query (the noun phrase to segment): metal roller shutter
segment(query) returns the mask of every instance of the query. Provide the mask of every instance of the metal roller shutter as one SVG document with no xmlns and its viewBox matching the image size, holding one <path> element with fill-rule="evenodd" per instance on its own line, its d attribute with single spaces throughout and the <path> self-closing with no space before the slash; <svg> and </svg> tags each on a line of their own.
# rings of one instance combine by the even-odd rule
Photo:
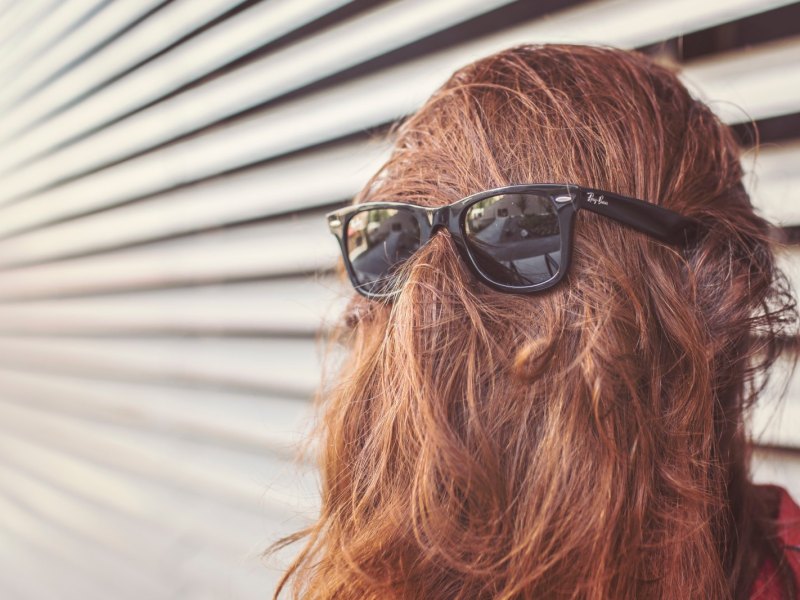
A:
<svg viewBox="0 0 800 600">
<path fill-rule="evenodd" d="M 748 158 L 749 183 L 759 208 L 796 240 L 800 216 L 800 33 L 798 4 L 778 0 L 531 2 L 504 0 L 400 1 L 288 0 L 0 0 L 0 589 L 4 598 L 258 598 L 273 590 L 280 564 L 262 564 L 258 556 L 268 542 L 306 522 L 317 506 L 315 473 L 291 459 L 308 423 L 308 400 L 319 378 L 317 334 L 351 293 L 331 274 L 338 252 L 320 215 L 350 198 L 385 158 L 388 148 L 372 134 L 413 109 L 459 65 L 515 43 L 553 41 L 604 43 L 684 55 L 686 81 L 738 130 L 752 116 L 767 142 L 754 162 Z M 773 416 L 769 402 L 756 416 L 760 439 L 757 478 L 781 482 L 800 496 L 800 378 L 793 379 L 783 415 Z M 800 245 L 780 256 L 796 287 L 800 286 Z"/>
</svg>

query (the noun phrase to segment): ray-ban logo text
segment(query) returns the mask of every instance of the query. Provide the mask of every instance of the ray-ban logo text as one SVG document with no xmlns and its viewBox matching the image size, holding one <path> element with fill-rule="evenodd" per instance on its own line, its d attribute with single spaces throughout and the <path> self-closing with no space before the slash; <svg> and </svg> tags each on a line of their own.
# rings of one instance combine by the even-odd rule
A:
<svg viewBox="0 0 800 600">
<path fill-rule="evenodd" d="M 595 196 L 594 192 L 589 192 L 588 194 L 587 201 L 592 204 L 608 205 L 608 202 L 604 199 L 604 195 L 601 195 L 598 197 Z"/>
</svg>

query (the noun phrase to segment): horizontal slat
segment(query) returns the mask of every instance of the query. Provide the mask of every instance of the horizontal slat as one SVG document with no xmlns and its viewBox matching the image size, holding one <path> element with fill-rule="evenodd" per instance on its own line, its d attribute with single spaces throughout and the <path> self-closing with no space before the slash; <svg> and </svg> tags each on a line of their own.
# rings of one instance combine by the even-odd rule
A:
<svg viewBox="0 0 800 600">
<path fill-rule="evenodd" d="M 779 225 L 800 225 L 800 171 L 797 167 L 800 162 L 800 142 L 793 142 L 782 146 L 766 146 L 755 151 L 750 151 L 745 154 L 743 162 L 749 173 L 746 182 L 754 203 L 764 217 Z"/>
<path fill-rule="evenodd" d="M 179 377 L 193 380 L 220 379 L 220 365 L 209 366 L 209 359 L 197 352 L 187 357 L 186 344 L 179 344 L 174 340 L 96 340 L 0 338 L 0 359 L 3 363 L 44 371 L 89 373 L 104 376 L 135 376 L 151 378 L 156 374 L 162 377 Z M 755 432 L 758 436 L 762 430 L 768 430 L 764 438 L 758 438 L 761 443 L 785 446 L 800 446 L 800 431 L 793 425 L 800 421 L 800 369 L 791 382 L 785 409 L 789 417 L 766 426 L 777 389 L 773 386 L 765 396 L 767 404 L 756 415 Z M 279 345 L 272 340 L 262 342 L 260 351 L 249 348 L 233 350 L 231 340 L 216 340 L 213 345 L 207 342 L 205 355 L 224 357 L 230 361 L 241 360 L 248 354 L 271 358 L 270 363 L 289 354 L 308 361 L 314 357 L 314 347 L 306 342 L 293 350 L 287 343 L 270 353 L 268 348 Z M 295 386 L 299 381 L 309 392 L 319 382 L 319 373 L 311 373 L 303 380 L 295 373 Z M 237 383 L 245 382 L 252 386 L 263 374 L 249 372 L 237 365 L 243 373 L 238 373 Z M 146 351 L 148 355 L 159 354 L 158 364 L 154 365 L 141 356 Z M 201 373 L 180 373 L 188 362 Z M 97 403 L 109 385 L 93 384 L 98 390 Z M 176 393 L 175 402 L 168 401 L 164 412 L 169 412 L 169 404 L 182 405 L 180 398 Z M 779 362 L 775 368 L 776 377 L 783 376 L 783 364 Z M 56 376 L 54 385 L 64 386 L 64 376 Z M 24 376 L 17 375 L 18 384 L 21 377 L 23 388 L 30 391 L 30 381 L 26 387 Z M 78 393 L 80 386 L 73 383 L 72 394 Z M 269 381 L 264 387 L 276 386 L 272 377 Z M 202 416 L 189 421 L 196 423 L 202 420 Z M 113 354 L 113 358 L 103 360 L 103 356 Z M 205 407 L 213 413 L 214 404 Z M 113 383 L 110 388 L 125 387 Z M 226 373 L 229 382 L 234 376 Z M 93 386 L 89 385 L 86 390 L 87 395 Z M 216 373 L 207 372 L 216 367 Z M 91 396 L 85 402 L 92 404 Z M 258 348 L 259 344 L 255 343 L 251 347 Z M 9 386 L 13 389 L 13 377 Z M 124 401 L 124 393 L 119 401 Z"/>
<path fill-rule="evenodd" d="M 27 334 L 191 333 L 196 334 L 300 334 L 309 336 L 317 332 L 324 323 L 334 323 L 352 292 L 352 288 L 338 278 L 323 276 L 317 278 L 299 277 L 266 281 L 136 292 L 132 293 L 0 304 L 0 333 Z"/>
<path fill-rule="evenodd" d="M 58 590 L 69 590 L 78 597 L 87 598 L 102 598 L 109 597 L 110 590 L 95 579 L 84 577 L 69 565 L 69 557 L 65 560 L 61 555 L 58 548 L 43 546 L 30 539 L 35 536 L 37 532 L 19 532 L 14 522 L 19 509 L 0 494 L 0 513 L 9 515 L 0 519 L 0 565 L 13 573 L 23 575 L 17 579 L 12 575 L 11 584 L 21 590 L 25 599 L 43 600 L 54 597 Z M 4 586 L 4 593 L 9 592 Z"/>
<path fill-rule="evenodd" d="M 164 129 L 176 113 L 168 107 L 182 106 L 181 117 L 185 122 L 189 115 L 211 111 L 237 111 L 345 68 L 509 2 L 511 0 L 462 0 L 458 2 L 432 3 L 425 0 L 405 0 L 380 6 L 347 22 L 273 53 L 254 64 L 223 75 L 203 86 L 200 92 L 190 90 L 178 98 L 165 101 L 154 111 L 136 115 L 123 124 L 110 126 L 101 136 L 112 130 L 130 129 L 132 123 L 151 128 L 155 121 Z M 329 1 L 322 3 L 265 3 L 252 8 L 147 65 L 63 113 L 32 134 L 14 141 L 14 152 L 0 157 L 0 168 L 20 162 L 110 121 L 162 96 L 182 84 L 218 66 L 220 59 L 214 57 L 219 50 L 212 45 L 222 40 L 236 40 L 237 55 L 264 43 L 279 33 L 299 26 L 298 18 L 309 19 L 342 3 Z M 61 102 L 62 90 L 54 96 L 49 90 L 35 101 L 27 102 L 8 118 L 8 126 L 20 131 L 46 111 L 43 107 Z M 78 78 L 71 76 L 68 81 L 87 88 Z M 227 50 L 220 55 L 227 59 L 231 52 Z M 232 41 L 224 41 L 223 47 L 230 46 Z M 192 104 L 202 97 L 201 105 Z"/>
<path fill-rule="evenodd" d="M 260 224 L 216 231 L 83 258 L 39 265 L 0 273 L 0 299 L 43 297 L 149 287 L 158 287 L 259 277 L 289 275 L 331 268 L 340 257 L 340 249 L 321 214 L 311 214 L 295 218 L 287 217 Z"/>
<path fill-rule="evenodd" d="M 271 451 L 286 456 L 301 436 L 310 414 L 308 405 L 298 401 L 211 390 L 189 389 L 172 386 L 84 379 L 72 376 L 35 371 L 30 372 L 0 368 L 5 393 L 25 398 L 29 405 L 52 411 L 124 425 L 130 427 L 232 446 L 244 446 Z M 752 432 L 759 444 L 789 447 L 800 446 L 800 432 L 795 425 L 800 421 L 800 369 L 793 377 L 785 399 L 780 402 L 781 414 L 774 413 L 779 392 L 777 385 L 785 374 L 785 360 L 780 360 L 774 368 L 774 380 L 756 410 Z"/>
<path fill-rule="evenodd" d="M 232 508 L 214 503 L 213 499 L 220 496 L 220 482 L 213 483 L 214 471 L 221 471 L 207 460 L 211 451 L 208 440 L 185 456 L 176 450 L 164 451 L 163 444 L 154 443 L 151 435 L 135 440 L 134 447 L 120 446 L 120 434 L 115 434 L 109 445 L 109 437 L 99 436 L 91 421 L 85 423 L 75 420 L 75 432 L 70 434 L 63 423 L 55 427 L 52 418 L 32 418 L 21 424 L 4 416 L 3 422 L 25 441 L 11 439 L 11 448 L 0 430 L 0 455 L 22 461 L 25 473 L 34 473 L 69 489 L 80 497 L 84 496 L 116 513 L 98 521 L 104 511 L 93 508 L 84 526 L 124 540 L 125 546 L 133 551 L 144 549 L 157 562 L 166 566 L 185 556 L 192 564 L 197 554 L 223 557 L 227 569 L 223 570 L 219 560 L 209 566 L 211 578 L 205 578 L 191 565 L 166 569 L 170 582 L 180 575 L 190 579 L 197 585 L 214 588 L 214 579 L 219 579 L 221 572 L 238 580 L 244 579 L 242 558 L 257 559 L 260 551 L 272 539 L 306 524 L 308 518 L 303 515 L 311 495 L 297 496 L 287 512 L 280 512 L 279 522 L 264 512 L 280 474 L 273 469 L 267 479 L 254 473 L 248 477 L 256 485 L 244 500 L 250 511 L 241 515 Z M 162 542 L 136 548 L 136 539 L 120 533 L 120 519 L 123 524 L 131 522 L 137 532 L 152 531 Z M 196 483 L 184 491 L 187 469 L 203 471 L 200 479 L 210 482 L 214 489 L 201 491 Z M 260 474 L 270 463 L 257 459 L 251 462 Z M 259 580 L 263 581 L 264 563 L 252 562 L 252 570 L 261 571 Z M 47 451 L 31 442 L 53 445 L 53 451 Z M 297 475 L 285 473 L 283 487 Z M 89 463 L 70 457 L 76 452 L 83 456 Z M 168 463 L 152 469 L 153 460 Z M 71 513 L 67 521 L 73 523 L 77 517 Z M 222 469 L 229 480 L 231 468 Z M 237 465 L 243 464 L 240 456 L 233 461 Z M 25 398 L 25 406 L 29 406 L 31 398 Z M 183 495 L 173 499 L 175 492 Z M 63 501 L 57 505 L 63 510 Z"/>
<path fill-rule="evenodd" d="M 0 267 L 78 254 L 185 233 L 278 214 L 318 207 L 351 198 L 388 156 L 388 150 L 381 141 L 357 141 L 269 163 L 260 169 L 241 172 L 190 187 L 182 188 L 117 208 L 58 224 L 7 240 L 0 240 Z M 66 202 L 49 206 L 42 218 L 53 220 L 73 215 L 77 207 Z M 100 197 L 92 209 L 102 209 L 114 196 Z"/>
<path fill-rule="evenodd" d="M 44 130 L 40 129 L 33 139 L 41 139 L 42 134 L 64 132 L 52 138 L 51 145 L 56 146 L 76 134 L 83 133 L 145 105 L 214 70 L 252 50 L 273 40 L 342 5 L 344 0 L 314 0 L 310 2 L 294 3 L 283 0 L 255 5 L 213 27 L 127 74 L 128 70 L 143 58 L 176 41 L 221 12 L 234 8 L 237 4 L 218 0 L 204 5 L 202 11 L 197 10 L 198 4 L 189 0 L 170 4 L 154 18 L 118 40 L 111 52 L 105 51 L 83 63 L 67 77 L 46 88 L 31 101 L 17 104 L 0 127 L 0 134 L 4 138 L 41 127 L 41 121 L 62 107 L 67 107 L 47 123 Z M 38 83 L 41 74 L 35 71 L 23 74 L 9 86 L 3 96 L 7 104 Z M 30 143 L 23 140 L 15 157 L 9 158 L 16 164 L 35 154 Z M 125 77 L 88 96 L 100 82 L 121 75 Z M 88 94 L 80 103 L 69 106 L 70 99 Z M 9 164 L 5 157 L 0 164 Z"/>
<path fill-rule="evenodd" d="M 16 265 L 73 255 L 126 244 L 264 217 L 289 209 L 301 210 L 352 197 L 388 157 L 388 148 L 379 140 L 347 143 L 271 163 L 255 171 L 241 172 L 195 186 L 181 188 L 115 209 L 60 223 L 0 241 L 0 266 Z M 759 211 L 777 224 L 800 224 L 800 203 L 786 200 L 800 194 L 800 172 L 796 169 L 800 156 L 800 143 L 780 147 L 767 147 L 757 153 L 747 152 L 743 161 L 749 173 L 745 180 Z M 54 204 L 49 208 L 48 219 L 55 219 L 72 214 L 77 209 L 73 204 Z M 236 203 L 221 202 L 220 198 L 234 198 Z"/>
<path fill-rule="evenodd" d="M 122 0 L 108 3 L 101 10 L 81 27 L 48 47 L 47 51 L 30 64 L 25 65 L 25 79 L 33 77 L 38 81 L 57 77 L 65 71 L 68 66 L 91 54 L 96 49 L 116 37 L 134 22 L 142 18 L 166 0 Z M 1 74 L 6 82 L 10 76 L 15 75 L 13 68 Z M 11 98 L 0 104 L 4 109 L 8 109 Z"/>
<path fill-rule="evenodd" d="M 129 560 L 136 561 L 148 568 L 155 568 L 163 561 L 168 561 L 173 550 L 170 546 L 177 545 L 183 553 L 187 550 L 182 542 L 164 534 L 164 530 L 140 519 L 133 519 L 124 513 L 112 510 L 107 506 L 68 494 L 51 483 L 38 480 L 23 468 L 13 465 L 13 458 L 0 458 L 0 488 L 22 493 L 33 510 L 41 514 L 48 514 L 64 525 Z"/>
<path fill-rule="evenodd" d="M 5 106 L 12 105 L 2 122 L 0 135 L 4 138 L 24 129 L 34 122 L 79 99 L 97 87 L 132 68 L 168 47 L 175 42 L 229 10 L 235 8 L 238 2 L 230 0 L 205 0 L 199 3 L 188 0 L 174 0 L 157 12 L 154 18 L 147 19 L 123 35 L 116 38 L 100 52 L 93 55 L 72 68 L 67 75 L 47 86 L 46 91 L 18 103 L 19 98 L 39 81 L 31 77 L 32 71 L 20 69 L 20 77 L 10 78 L 12 83 L 2 91 L 0 100 Z"/>
<path fill-rule="evenodd" d="M 123 186 L 125 198 L 156 192 L 174 185 L 295 150 L 390 121 L 412 111 L 457 68 L 469 61 L 517 42 L 553 41 L 553 31 L 559 22 L 554 18 L 516 28 L 363 77 L 277 107 L 258 116 L 158 150 L 49 191 L 41 191 L 25 203 L 41 204 L 58 197 L 58 202 L 93 202 L 102 189 L 102 196 L 113 195 L 112 187 Z M 79 173 L 190 131 L 224 116 L 217 111 L 212 118 L 197 122 L 196 113 L 213 109 L 220 98 L 229 99 L 229 89 L 223 88 L 216 94 L 193 99 L 190 105 L 174 104 L 185 97 L 176 95 L 174 102 L 142 113 L 140 118 L 154 118 L 150 124 L 128 119 L 61 152 L 17 170 L 8 176 L 0 194 L 0 200 L 7 202 L 41 189 L 65 176 Z M 572 41 L 592 41 L 625 45 L 654 41 L 653 36 L 689 22 L 697 25 L 705 20 L 695 13 L 690 21 L 678 9 L 665 11 L 661 2 L 641 2 L 626 6 L 624 15 L 616 2 L 583 6 L 562 14 L 565 36 Z M 26 226 L 22 202 L 15 209 L 3 212 L 0 234 Z M 630 30 L 619 26 L 635 15 L 660 17 L 658 22 L 643 20 Z M 708 5 L 685 1 L 690 13 Z M 753 10 L 753 3 L 740 0 L 737 5 Z M 705 15 L 710 19 L 720 17 L 718 8 Z M 202 86 L 197 93 L 205 94 L 209 90 Z M 723 14 L 731 14 L 727 4 Z M 360 100 L 370 97 L 369 104 Z"/>
<path fill-rule="evenodd" d="M 20 39 L 25 37 L 33 25 L 57 5 L 58 0 L 31 0 L 27 2 L 17 2 L 17 9 L 0 32 L 0 57 L 7 59 L 13 56 L 14 50 Z M 0 76 L 4 75 L 2 64 L 0 62 Z"/>
<path fill-rule="evenodd" d="M 717 54 L 690 65 L 683 77 L 723 120 L 732 123 L 738 123 L 800 112 L 800 37 L 795 37 L 726 54 Z"/>
<path fill-rule="evenodd" d="M 88 458 L 93 462 L 161 482 L 175 489 L 193 492 L 254 513 L 265 510 L 280 517 L 292 512 L 309 516 L 319 507 L 315 491 L 315 475 L 309 468 L 304 472 L 289 461 L 212 446 L 175 437 L 170 438 L 95 421 L 89 421 L 28 406 L 24 399 L 1 398 L 0 408 L 5 430 L 21 435 L 24 431 L 27 440 L 41 444 L 48 440 L 58 439 L 75 453 Z"/>
<path fill-rule="evenodd" d="M 302 398 L 310 396 L 320 377 L 315 340 L 272 337 L 264 339 L 184 337 L 110 338 L 42 337 L 1 336 L 0 341 L 0 363 L 20 367 L 35 366 L 40 369 L 61 372 L 90 374 L 121 378 L 212 385 L 298 396 Z"/>
<path fill-rule="evenodd" d="M 770 381 L 767 388 L 763 393 L 753 414 L 751 431 L 754 439 L 758 444 L 794 448 L 800 447 L 800 382 L 800 367 L 788 380 L 788 387 L 784 393 L 780 386 L 787 380 L 788 372 L 787 368 L 788 362 L 785 357 L 780 357 L 772 368 Z"/>
<path fill-rule="evenodd" d="M 286 458 L 293 456 L 306 430 L 310 416 L 310 404 L 301 400 L 217 389 L 183 387 L 172 385 L 93 379 L 36 371 L 15 370 L 0 366 L 4 395 L 24 398 L 27 405 L 56 413 L 61 413 L 89 420 L 99 420 L 133 429 L 193 440 L 209 445 L 244 449 L 254 453 L 264 452 Z"/>
<path fill-rule="evenodd" d="M 261 158 L 348 133 L 371 114 L 376 114 L 375 123 L 390 117 L 380 108 L 408 100 L 404 90 L 395 89 L 398 80 L 404 82 L 415 78 L 410 72 L 402 75 L 395 73 L 372 91 L 352 89 L 357 84 L 348 84 L 333 92 L 324 92 L 271 111 L 262 116 L 153 153 L 43 193 L 35 197 L 0 210 L 0 237 L 58 218 L 116 204 L 133 197 L 150 193 L 252 161 L 257 157 Z M 368 93 L 372 101 L 366 106 L 354 100 Z"/>
<path fill-rule="evenodd" d="M 99 437 L 95 443 L 92 438 L 97 437 L 94 428 L 76 428 L 74 434 L 64 437 L 64 427 L 53 427 L 54 418 L 50 415 L 44 418 L 30 417 L 27 424 L 20 425 L 18 420 L 20 412 L 32 412 L 27 410 L 8 411 L 9 405 L 0 403 L 0 411 L 6 424 L 14 426 L 14 430 L 21 434 L 27 431 L 26 438 L 29 442 L 43 436 L 50 443 L 56 439 L 63 439 L 74 451 L 83 452 L 88 456 L 97 457 L 103 462 L 110 462 L 114 467 L 129 470 L 133 464 L 136 471 L 142 471 L 151 476 L 159 475 L 168 479 L 173 483 L 181 483 L 187 480 L 186 465 L 181 466 L 180 475 L 172 474 L 161 463 L 157 469 L 149 468 L 153 460 L 174 462 L 175 452 L 164 453 L 153 447 L 152 443 L 143 438 L 133 450 L 119 443 L 119 437 L 115 433 L 109 446 L 109 437 Z M 202 469 L 203 479 L 209 480 L 209 464 L 195 465 L 202 460 L 202 453 L 193 452 L 188 459 L 192 467 Z M 103 450 L 98 454 L 97 442 L 102 444 Z M 214 495 L 219 494 L 219 490 L 215 487 Z M 143 458 L 143 450 L 144 456 L 153 455 L 152 458 Z M 31 452 L 24 452 L 27 457 Z M 157 505 L 163 507 L 160 501 Z"/>
<path fill-rule="evenodd" d="M 95 544 L 103 551 L 126 561 L 126 566 L 152 581 L 152 587 L 160 586 L 162 593 L 158 596 L 151 594 L 144 597 L 188 597 L 185 582 L 190 581 L 194 587 L 216 597 L 263 598 L 264 592 L 274 586 L 276 578 L 269 567 L 274 565 L 274 559 L 267 564 L 257 559 L 251 543 L 230 553 L 220 552 L 220 548 L 194 536 L 189 540 L 185 534 L 176 534 L 169 523 L 155 524 L 137 519 L 131 519 L 121 513 L 71 495 L 11 467 L 0 463 L 0 489 L 8 490 L 18 500 L 24 498 L 23 504 L 37 521 L 58 524 L 60 528 Z M 184 506 L 164 504 L 163 509 L 172 512 L 192 510 L 184 498 Z M 286 524 L 271 522 L 272 532 L 288 532 Z M 251 523 L 248 528 L 251 533 L 264 530 L 263 524 Z M 207 519 L 209 515 L 197 515 L 198 519 Z M 116 579 L 116 571 L 110 571 L 111 575 Z M 247 531 L 240 523 L 233 524 Z"/>
<path fill-rule="evenodd" d="M 340 251 L 321 214 L 309 214 L 297 219 L 283 218 L 261 224 L 219 231 L 103 254 L 22 268 L 0 273 L 0 299 L 7 300 L 77 294 L 87 294 L 126 289 L 173 286 L 191 283 L 285 275 L 330 269 L 340 260 Z M 800 289 L 800 272 L 793 266 L 800 263 L 797 248 L 791 248 L 779 256 L 780 263 L 791 275 L 795 291 Z"/>
<path fill-rule="evenodd" d="M 97 441 L 107 444 L 111 441 L 115 448 L 113 455 L 117 460 L 126 453 L 130 455 L 123 460 L 128 469 L 133 465 L 136 470 L 141 469 L 150 474 L 153 462 L 163 455 L 176 456 L 174 449 L 166 453 L 162 452 L 151 436 L 139 437 L 133 446 L 120 442 L 127 437 L 116 430 L 112 433 L 106 433 L 99 437 Z M 797 438 L 798 432 L 792 425 L 798 421 L 797 411 L 800 406 L 800 392 L 797 373 L 789 391 L 789 400 L 782 418 L 771 422 L 769 436 L 759 438 L 760 442 L 781 445 L 798 445 L 800 442 Z M 50 438 L 59 428 L 64 429 L 63 422 L 72 420 L 78 426 L 79 420 L 59 418 L 47 413 L 29 415 L 27 421 L 30 427 L 36 428 L 39 433 Z M 18 429 L 19 421 L 19 410 L 0 407 L 3 417 L 3 423 Z M 760 431 L 762 425 L 769 420 L 771 406 L 768 402 L 756 415 L 757 419 L 756 431 Z M 193 475 L 197 478 L 197 473 L 187 473 L 185 467 L 181 467 L 182 476 L 177 478 L 173 476 L 164 476 L 173 481 L 182 481 Z M 201 465 L 202 478 L 207 478 L 211 469 L 206 465 Z M 78 439 L 86 440 L 88 434 L 75 432 L 73 442 Z M 136 453 L 140 448 L 147 448 L 152 457 L 148 453 L 143 456 Z M 189 460 L 196 461 L 197 453 L 188 451 Z M 220 492 L 219 481 L 214 484 L 215 494 Z M 92 455 L 97 451 L 87 446 L 87 454 Z M 53 427 L 52 423 L 62 420 L 62 425 Z M 92 431 L 91 435 L 96 437 L 98 432 Z M 240 464 L 241 457 L 235 463 Z M 29 407 L 24 410 L 33 411 Z"/>
<path fill-rule="evenodd" d="M 185 590 L 188 581 L 193 589 L 215 592 L 214 598 L 229 597 L 230 589 L 219 590 L 220 583 L 249 586 L 246 598 L 263 597 L 265 578 L 276 580 L 279 566 L 297 549 L 295 544 L 266 561 L 260 559 L 259 554 L 274 539 L 308 524 L 308 519 L 286 514 L 277 521 L 263 513 L 244 513 L 210 501 L 205 496 L 181 494 L 163 488 L 145 479 L 138 480 L 120 471 L 101 468 L 73 456 L 71 448 L 58 446 L 58 440 L 47 440 L 47 447 L 0 433 L 0 445 L 3 457 L 14 456 L 13 469 L 26 480 L 27 485 L 17 478 L 17 488 L 32 492 L 29 504 L 52 512 L 61 511 L 67 524 L 128 551 L 130 560 L 138 560 L 139 568 L 150 570 L 153 577 Z"/>
<path fill-rule="evenodd" d="M 100 512 L 116 513 L 123 522 L 130 522 L 140 528 L 140 532 L 160 531 L 162 541 L 172 541 L 174 552 L 181 553 L 194 546 L 198 551 L 205 548 L 240 558 L 264 542 L 271 533 L 271 529 L 280 525 L 261 510 L 257 513 L 217 501 L 213 498 L 177 488 L 169 482 L 164 482 L 154 478 L 137 476 L 105 465 L 97 464 L 96 457 L 80 455 L 61 438 L 32 441 L 26 438 L 24 433 L 0 431 L 0 448 L 4 457 L 13 457 L 14 468 L 73 497 L 102 508 Z M 279 520 L 290 527 L 301 522 L 295 513 L 286 513 Z M 155 555 L 162 546 L 158 544 L 151 549 Z"/>
<path fill-rule="evenodd" d="M 0 70 L 6 78 L 10 69 L 18 72 L 20 63 L 29 65 L 34 57 L 42 53 L 48 45 L 52 45 L 72 29 L 88 18 L 104 4 L 106 0 L 81 0 L 68 2 L 60 2 L 38 22 L 36 27 L 29 28 L 22 40 L 7 52 L 2 54 Z M 0 98 L 4 97 L 8 89 L 15 84 L 17 80 L 11 80 L 0 92 Z"/>
<path fill-rule="evenodd" d="M 16 4 L 10 0 L 2 0 L 0 3 L 0 34 L 3 34 L 6 26 L 13 14 L 16 7 Z"/>
<path fill-rule="evenodd" d="M 182 570 L 198 587 L 215 589 L 222 574 L 226 584 L 247 584 L 256 574 L 263 585 L 266 565 L 274 576 L 274 560 L 265 565 L 255 562 L 261 549 L 277 535 L 283 534 L 307 523 L 307 518 L 297 519 L 299 506 L 282 515 L 280 522 L 265 517 L 263 505 L 259 510 L 241 514 L 208 501 L 209 492 L 174 497 L 144 479 L 134 480 L 124 474 L 125 468 L 97 469 L 92 464 L 70 458 L 73 451 L 84 452 L 91 461 L 103 456 L 112 465 L 119 462 L 118 448 L 113 446 L 86 450 L 83 437 L 77 442 L 46 428 L 50 435 L 42 436 L 35 422 L 30 428 L 17 427 L 14 433 L 25 438 L 12 438 L 0 432 L 0 446 L 3 456 L 12 456 L 24 465 L 25 473 L 34 472 L 48 480 L 58 481 L 74 491 L 80 496 L 86 494 L 101 504 L 105 501 L 118 509 L 145 519 L 137 525 L 137 530 L 151 530 L 150 520 L 164 540 L 172 542 L 166 547 L 162 544 L 144 548 L 156 555 L 160 546 L 165 552 L 160 561 L 164 567 L 179 559 L 183 568 L 158 570 L 172 581 Z M 208 578 L 196 572 L 198 559 L 208 570 Z M 258 590 L 263 596 L 263 587 L 248 585 L 251 595 Z M 37 438 L 52 450 L 30 443 Z M 182 478 L 173 475 L 168 483 L 171 487 Z M 195 462 L 202 461 L 204 452 L 195 452 Z M 93 520 L 95 527 L 101 525 L 96 514 Z M 124 538 L 127 543 L 134 543 L 136 539 Z M 103 514 L 102 509 L 95 508 L 93 512 Z M 168 453 L 163 455 L 168 461 L 172 455 Z"/>
<path fill-rule="evenodd" d="M 34 569 L 40 570 L 41 555 L 28 548 L 24 540 L 18 540 L 4 532 L 0 536 L 0 578 L 3 582 L 4 591 L 10 598 L 29 600 L 43 600 L 52 595 L 54 587 L 49 584 L 47 580 L 34 574 Z M 70 586 L 61 583 L 54 589 L 64 589 Z M 51 582 L 56 576 L 51 572 L 48 577 Z M 37 561 L 32 560 L 33 555 L 37 556 Z"/>
<path fill-rule="evenodd" d="M 32 9 L 36 7 L 37 2 L 33 0 L 24 4 L 10 0 L 3 0 L 2 14 L 0 17 L 0 48 L 7 43 L 6 40 L 15 30 L 17 25 L 24 16 L 23 11 Z"/>
<path fill-rule="evenodd" d="M 60 562 L 73 571 L 76 577 L 83 581 L 97 584 L 99 590 L 107 597 L 132 600 L 144 597 L 160 597 L 165 591 L 164 587 L 134 572 L 130 565 L 75 535 L 71 535 L 60 527 L 39 518 L 24 508 L 25 499 L 19 498 L 13 488 L 0 491 L 0 531 L 5 530 L 46 555 L 52 553 L 52 559 L 47 563 Z M 103 597 L 94 595 L 88 597 Z"/>
<path fill-rule="evenodd" d="M 259 282 L 246 282 L 217 285 L 54 299 L 0 303 L 0 334 L 144 334 L 167 333 L 218 334 L 226 333 L 297 334 L 310 335 L 337 322 L 353 292 L 348 282 L 337 276 L 327 275 L 313 278 L 297 277 Z M 780 255 L 780 265 L 790 278 L 795 290 L 800 290 L 800 251 L 793 250 L 789 256 Z"/>
</svg>

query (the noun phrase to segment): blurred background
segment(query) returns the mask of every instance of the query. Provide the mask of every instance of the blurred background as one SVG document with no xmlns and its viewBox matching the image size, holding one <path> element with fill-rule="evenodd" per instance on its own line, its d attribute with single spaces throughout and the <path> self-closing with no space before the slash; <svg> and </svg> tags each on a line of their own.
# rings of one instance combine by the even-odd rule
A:
<svg viewBox="0 0 800 600">
<path fill-rule="evenodd" d="M 0 0 L 0 597 L 10 599 L 266 598 L 290 552 L 265 562 L 259 555 L 277 537 L 307 523 L 318 505 L 315 471 L 292 457 L 309 424 L 309 400 L 320 378 L 318 332 L 338 313 L 351 290 L 331 275 L 339 251 L 321 215 L 349 200 L 388 155 L 381 136 L 392 121 L 412 111 L 458 67 L 484 55 L 523 42 L 571 41 L 637 48 L 685 67 L 684 80 L 731 125 L 747 148 L 760 136 L 761 149 L 746 153 L 747 185 L 760 212 L 782 227 L 789 245 L 779 258 L 796 285 L 800 280 L 800 217 L 800 4 L 776 0 L 600 0 L 596 1 L 420 0 L 383 1 L 297 0 Z M 780 411 L 772 388 L 755 414 L 755 478 L 780 483 L 800 498 L 800 380 L 792 380 Z"/>
</svg>

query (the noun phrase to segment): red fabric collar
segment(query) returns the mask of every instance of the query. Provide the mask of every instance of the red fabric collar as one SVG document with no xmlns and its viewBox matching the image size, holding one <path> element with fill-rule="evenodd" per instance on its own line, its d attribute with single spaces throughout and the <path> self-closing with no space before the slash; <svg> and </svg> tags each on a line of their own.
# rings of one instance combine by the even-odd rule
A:
<svg viewBox="0 0 800 600">
<path fill-rule="evenodd" d="M 783 487 L 773 485 L 779 492 L 780 500 L 777 524 L 779 537 L 785 547 L 786 558 L 794 573 L 796 579 L 800 584 L 800 507 Z M 783 591 L 774 563 L 771 559 L 766 559 L 754 583 L 752 593 L 750 597 L 753 600 L 784 600 Z"/>
</svg>

